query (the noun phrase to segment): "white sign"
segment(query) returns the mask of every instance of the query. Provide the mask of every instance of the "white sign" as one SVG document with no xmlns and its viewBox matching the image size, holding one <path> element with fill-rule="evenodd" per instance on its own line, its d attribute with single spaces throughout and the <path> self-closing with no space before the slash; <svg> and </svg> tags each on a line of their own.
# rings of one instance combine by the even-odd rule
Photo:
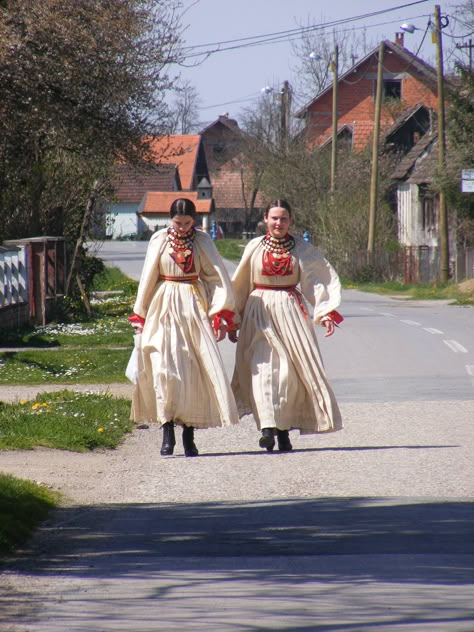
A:
<svg viewBox="0 0 474 632">
<path fill-rule="evenodd" d="M 474 169 L 463 169 L 462 172 L 462 186 L 461 188 L 462 192 L 474 192 Z"/>
</svg>

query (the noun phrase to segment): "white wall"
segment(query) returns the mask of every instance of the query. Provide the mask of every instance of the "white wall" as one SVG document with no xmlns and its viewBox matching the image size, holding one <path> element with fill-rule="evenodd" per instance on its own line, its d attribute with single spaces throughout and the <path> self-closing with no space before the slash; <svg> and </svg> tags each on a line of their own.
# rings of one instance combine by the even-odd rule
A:
<svg viewBox="0 0 474 632">
<path fill-rule="evenodd" d="M 143 231 L 144 228 L 140 219 L 136 213 L 139 204 L 116 204 L 112 206 L 110 210 L 106 212 L 106 235 L 114 239 L 118 239 L 124 235 L 133 234 Z"/>
</svg>

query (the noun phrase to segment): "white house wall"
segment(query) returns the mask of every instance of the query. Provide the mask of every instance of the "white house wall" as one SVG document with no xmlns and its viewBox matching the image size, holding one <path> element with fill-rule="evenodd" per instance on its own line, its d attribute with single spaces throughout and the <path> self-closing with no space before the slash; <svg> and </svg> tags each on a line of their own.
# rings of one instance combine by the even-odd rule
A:
<svg viewBox="0 0 474 632">
<path fill-rule="evenodd" d="M 398 185 L 397 194 L 398 224 L 399 242 L 403 245 L 408 246 L 419 245 L 419 228 L 421 224 L 421 214 L 420 205 L 418 197 L 418 185 L 402 183 Z"/>
<path fill-rule="evenodd" d="M 118 239 L 125 235 L 142 233 L 145 228 L 142 221 L 137 214 L 138 204 L 114 204 L 106 216 L 106 235 L 114 239 Z"/>
<path fill-rule="evenodd" d="M 171 220 L 167 217 L 160 216 L 162 217 L 142 217 L 141 219 L 143 226 L 144 230 L 147 230 L 153 233 L 154 232 L 163 228 L 166 228 L 171 225 Z"/>
</svg>

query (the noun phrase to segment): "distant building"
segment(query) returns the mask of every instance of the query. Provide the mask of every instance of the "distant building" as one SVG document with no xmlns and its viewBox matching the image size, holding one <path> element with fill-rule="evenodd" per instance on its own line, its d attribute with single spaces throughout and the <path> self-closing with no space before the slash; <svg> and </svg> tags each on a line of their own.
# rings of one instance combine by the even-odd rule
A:
<svg viewBox="0 0 474 632">
<path fill-rule="evenodd" d="M 175 135 L 156 138 L 151 146 L 156 159 L 156 164 L 143 164 L 140 168 L 127 164 L 117 165 L 114 186 L 114 196 L 112 202 L 104 212 L 105 235 L 111 239 L 136 238 L 145 238 L 156 230 L 169 224 L 169 210 L 172 202 L 179 197 L 187 197 L 199 203 L 198 212 L 201 216 L 201 224 L 207 231 L 209 224 L 209 213 L 213 212 L 212 188 L 209 181 L 209 173 L 200 135 Z"/>
</svg>

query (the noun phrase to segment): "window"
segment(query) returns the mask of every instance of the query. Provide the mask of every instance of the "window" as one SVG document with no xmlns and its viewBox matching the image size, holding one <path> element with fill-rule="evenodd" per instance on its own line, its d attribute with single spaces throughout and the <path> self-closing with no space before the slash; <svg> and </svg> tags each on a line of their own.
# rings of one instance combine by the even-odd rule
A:
<svg viewBox="0 0 474 632">
<path fill-rule="evenodd" d="M 390 99 L 394 99 L 401 100 L 401 80 L 383 80 L 383 100 Z"/>
<path fill-rule="evenodd" d="M 420 186 L 420 195 L 422 218 L 421 216 L 423 232 L 432 233 L 436 228 L 436 214 L 433 193 L 429 191 L 428 187 L 424 186 Z"/>
</svg>

